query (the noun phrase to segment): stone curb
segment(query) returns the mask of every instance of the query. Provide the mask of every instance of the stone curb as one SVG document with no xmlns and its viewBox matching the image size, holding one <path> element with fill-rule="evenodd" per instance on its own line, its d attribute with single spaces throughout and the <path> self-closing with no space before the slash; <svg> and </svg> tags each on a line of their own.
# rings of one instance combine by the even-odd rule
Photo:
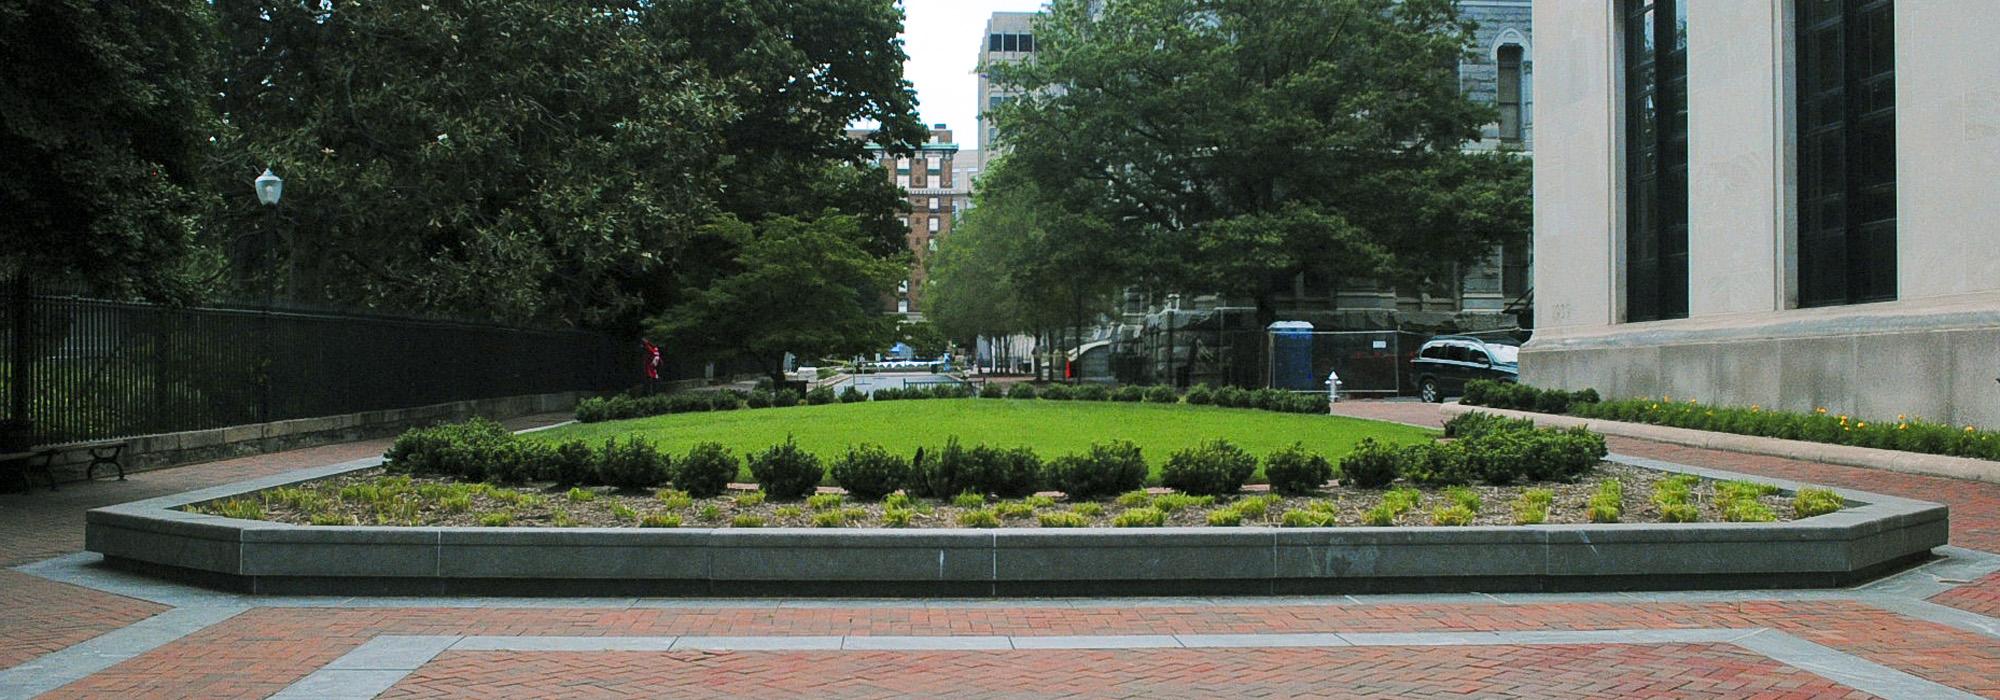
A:
<svg viewBox="0 0 2000 700">
<path fill-rule="evenodd" d="M 88 511 L 85 548 L 129 568 L 257 594 L 403 595 L 407 594 L 957 596 L 1268 594 L 1473 591 L 1492 592 L 1842 586 L 1877 576 L 1928 556 L 1949 537 L 1947 508 L 1933 503 L 1844 490 L 1852 508 L 1795 522 L 1451 527 L 1231 528 L 908 530 L 366 527 L 314 527 L 232 519 L 173 510 L 179 506 L 370 467 L 380 462 L 370 458 Z M 1611 460 L 1648 468 L 1757 481 L 1795 490 L 1793 483 L 1614 455 Z"/>
<path fill-rule="evenodd" d="M 1581 426 L 1603 434 L 1744 454 L 1771 456 L 1807 461 L 2000 484 L 2000 462 L 1969 458 L 1705 431 L 1657 425 L 1587 418 L 1450 403 L 1439 407 L 1445 419 L 1467 412 L 1483 412 L 1513 418 L 1525 418 L 1547 426 L 1564 428 Z"/>
</svg>

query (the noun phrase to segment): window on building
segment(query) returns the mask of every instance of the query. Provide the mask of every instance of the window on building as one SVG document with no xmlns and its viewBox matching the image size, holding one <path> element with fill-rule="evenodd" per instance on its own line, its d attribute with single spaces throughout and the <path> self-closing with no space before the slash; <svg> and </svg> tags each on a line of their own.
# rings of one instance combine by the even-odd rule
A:
<svg viewBox="0 0 2000 700">
<path fill-rule="evenodd" d="M 1797 13 L 1798 69 L 1798 298 L 1800 306 L 1824 306 L 1895 299 L 1897 278 L 1893 0 L 1800 0 Z"/>
<path fill-rule="evenodd" d="M 1682 0 L 1626 0 L 1623 17 L 1624 45 L 1626 184 L 1626 234 L 1625 289 L 1626 321 L 1644 321 L 1687 317 L 1688 310 L 1688 120 L 1686 108 L 1686 12 Z"/>
<path fill-rule="evenodd" d="M 905 172 L 909 171 L 911 167 L 911 162 L 910 158 L 904 157 L 898 157 L 896 163 L 897 170 Z"/>
<path fill-rule="evenodd" d="M 927 170 L 934 172 L 941 170 L 943 161 L 941 156 L 928 156 L 926 159 L 926 166 Z"/>
<path fill-rule="evenodd" d="M 1511 44 L 1500 47 L 1498 54 L 1498 78 L 1496 102 L 1500 117 L 1499 126 L 1500 138 L 1507 141 L 1520 141 L 1523 137 L 1523 90 L 1522 65 L 1523 49 L 1520 45 Z"/>
<path fill-rule="evenodd" d="M 909 313 L 911 309 L 910 303 L 907 299 L 898 300 L 898 313 Z"/>
<path fill-rule="evenodd" d="M 941 219 L 937 217 L 931 217 L 928 221 L 928 230 L 933 233 L 934 233 L 940 230 L 940 225 Z"/>
<path fill-rule="evenodd" d="M 927 246 L 929 251 L 933 252 L 937 251 L 938 247 L 937 239 L 933 238 L 927 239 Z"/>
<path fill-rule="evenodd" d="M 1015 52 L 1020 50 L 1019 41 L 1020 35 L 1016 34 L 1003 34 L 1002 51 Z"/>
<path fill-rule="evenodd" d="M 989 51 L 999 51 L 1003 50 L 1004 40 L 1002 34 L 997 33 L 989 35 Z"/>
<path fill-rule="evenodd" d="M 904 189 L 909 189 L 911 182 L 911 178 L 907 175 L 899 175 L 896 180 L 897 182 L 897 186 Z"/>
<path fill-rule="evenodd" d="M 928 199 L 929 210 L 935 212 L 940 210 L 941 203 L 939 197 L 932 197 Z"/>
</svg>

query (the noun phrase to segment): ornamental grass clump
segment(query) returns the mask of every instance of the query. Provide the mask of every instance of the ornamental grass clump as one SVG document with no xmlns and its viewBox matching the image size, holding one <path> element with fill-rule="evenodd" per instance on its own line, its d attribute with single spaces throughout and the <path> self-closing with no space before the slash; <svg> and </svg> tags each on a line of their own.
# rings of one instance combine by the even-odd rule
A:
<svg viewBox="0 0 2000 700">
<path fill-rule="evenodd" d="M 1087 527 L 1090 523 L 1089 519 L 1081 514 L 1074 512 L 1054 512 L 1050 513 L 1044 513 L 1038 516 L 1038 522 L 1041 527 L 1048 528 L 1076 528 Z"/>
<path fill-rule="evenodd" d="M 1461 507 L 1475 514 L 1481 512 L 1483 508 L 1483 500 L 1477 492 L 1467 487 L 1452 487 L 1443 492 L 1447 501 L 1456 506 Z"/>
<path fill-rule="evenodd" d="M 844 502 L 844 497 L 839 494 L 827 493 L 829 494 L 818 494 L 808 497 L 806 502 L 808 507 L 814 511 L 827 511 L 840 507 Z"/>
<path fill-rule="evenodd" d="M 909 509 L 891 507 L 884 510 L 882 516 L 882 522 L 885 527 L 898 528 L 908 527 L 912 524 L 915 512 Z"/>
<path fill-rule="evenodd" d="M 1295 442 L 1290 446 L 1269 454 L 1265 459 L 1265 474 L 1273 491 L 1288 495 L 1306 495 L 1315 492 L 1333 477 L 1334 467 L 1326 458 L 1305 448 L 1302 443 Z"/>
<path fill-rule="evenodd" d="M 578 503 L 589 502 L 595 500 L 598 494 L 596 492 L 576 487 L 572 487 L 565 495 L 566 499 L 571 502 Z"/>
<path fill-rule="evenodd" d="M 1173 452 L 1161 471 L 1161 484 L 1187 494 L 1202 495 L 1227 495 L 1237 493 L 1255 471 L 1257 464 L 1256 458 L 1241 448 L 1221 439 L 1205 441 L 1198 446 Z"/>
<path fill-rule="evenodd" d="M 1115 517 L 1113 521 L 1114 527 L 1159 527 L 1164 525 L 1166 520 L 1166 512 L 1155 508 L 1146 507 L 1126 510 Z"/>
<path fill-rule="evenodd" d="M 257 500 L 246 498 L 233 498 L 214 505 L 214 514 L 227 518 L 250 520 L 264 520 L 265 514 L 263 503 Z"/>
<path fill-rule="evenodd" d="M 1287 528 L 1308 527 L 1328 527 L 1337 523 L 1335 514 L 1302 509 L 1292 509 L 1287 511 L 1280 517 L 1280 525 Z"/>
<path fill-rule="evenodd" d="M 993 510 L 981 509 L 965 511 L 959 515 L 958 522 L 961 526 L 971 528 L 997 528 L 1001 524 L 998 515 Z"/>
<path fill-rule="evenodd" d="M 692 495 L 684 491 L 668 489 L 659 491 L 656 495 L 656 499 L 668 510 L 681 511 L 691 508 L 694 502 Z"/>
<path fill-rule="evenodd" d="M 766 522 L 763 517 L 752 514 L 740 514 L 733 517 L 730 522 L 731 527 L 744 528 L 756 528 L 763 527 Z"/>
<path fill-rule="evenodd" d="M 995 504 L 994 510 L 1000 518 L 1009 520 L 1030 518 L 1035 515 L 1035 508 L 1030 504 L 1015 502 Z"/>
<path fill-rule="evenodd" d="M 1191 508 L 1205 508 L 1214 504 L 1216 497 L 1207 495 L 1197 496 L 1181 493 L 1171 493 L 1157 496 L 1151 499 L 1150 507 L 1169 513 Z"/>
<path fill-rule="evenodd" d="M 1230 527 L 1239 526 L 1245 517 L 1241 512 L 1230 507 L 1209 512 L 1206 517 L 1207 525 L 1218 527 Z"/>
<path fill-rule="evenodd" d="M 1437 508 L 1432 511 L 1431 524 L 1439 526 L 1463 526 L 1470 525 L 1476 517 L 1477 512 L 1463 505 L 1451 505 Z"/>
<path fill-rule="evenodd" d="M 954 496 L 952 502 L 955 507 L 964 508 L 982 508 L 986 503 L 986 497 L 982 494 L 970 492 L 964 492 Z"/>
<path fill-rule="evenodd" d="M 643 528 L 679 528 L 682 524 L 682 519 L 679 515 L 655 513 L 646 515 L 639 520 L 639 526 Z"/>
<path fill-rule="evenodd" d="M 1251 496 L 1239 499 L 1232 504 L 1231 508 L 1248 519 L 1255 520 L 1262 520 L 1267 516 L 1270 506 L 1280 501 L 1278 497 L 1269 495 Z"/>
<path fill-rule="evenodd" d="M 744 508 L 755 507 L 763 504 L 767 499 L 767 494 L 763 491 L 753 491 L 736 494 L 732 499 L 734 505 L 740 508 Z"/>
<path fill-rule="evenodd" d="M 1595 523 L 1618 523 L 1622 517 L 1624 509 L 1623 504 L 1624 493 L 1622 480 L 1613 479 L 1601 483 L 1589 502 L 1586 515 L 1589 521 Z"/>
<path fill-rule="evenodd" d="M 1805 518 L 1837 512 L 1845 506 L 1845 500 L 1832 490 L 1821 488 L 1803 488 L 1796 493 L 1793 500 L 1794 515 L 1798 518 Z"/>
<path fill-rule="evenodd" d="M 813 493 L 824 475 L 824 469 L 817 457 L 799 447 L 792 437 L 788 436 L 785 442 L 771 447 L 752 456 L 749 461 L 749 469 L 761 488 L 773 497 L 783 499 L 797 499 Z"/>
</svg>

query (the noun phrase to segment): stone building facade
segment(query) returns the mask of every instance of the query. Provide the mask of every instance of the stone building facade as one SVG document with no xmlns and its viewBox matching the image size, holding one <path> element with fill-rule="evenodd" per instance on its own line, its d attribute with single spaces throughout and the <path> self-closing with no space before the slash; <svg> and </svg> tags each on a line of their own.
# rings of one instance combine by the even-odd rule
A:
<svg viewBox="0 0 2000 700">
<path fill-rule="evenodd" d="M 1537 6 L 1535 20 L 1553 42 L 1536 85 L 1543 139 L 1536 164 L 1537 335 L 1521 354 L 1524 381 L 1549 386 L 1597 389 L 1608 396 L 1662 396 L 1802 411 L 1821 409 L 1875 419 L 1906 415 L 1988 427 L 2000 426 L 2000 225 L 2000 56 L 1986 28 L 2000 22 L 2000 4 L 1989 0 L 1623 0 L 1619 2 L 1545 2 Z"/>
</svg>

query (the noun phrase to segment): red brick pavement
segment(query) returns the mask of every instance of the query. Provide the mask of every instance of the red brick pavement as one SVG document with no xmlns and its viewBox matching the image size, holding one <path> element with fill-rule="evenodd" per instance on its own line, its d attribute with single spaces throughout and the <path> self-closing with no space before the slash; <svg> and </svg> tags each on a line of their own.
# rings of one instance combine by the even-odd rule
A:
<svg viewBox="0 0 2000 700">
<path fill-rule="evenodd" d="M 1395 647 L 1328 649 L 1213 649 L 956 652 L 447 652 L 379 697 L 409 700 L 425 698 L 766 697 L 862 698 L 867 697 L 1134 697 L 1157 698 L 1218 697 L 1479 698 L 1863 698 L 1874 697 L 1729 645 Z"/>
<path fill-rule="evenodd" d="M 2000 618 L 2000 573 L 1995 573 L 1945 592 L 1931 598 L 1931 602 L 1949 606 L 1991 617 Z"/>
<path fill-rule="evenodd" d="M 2000 699 L 2000 640 L 1897 615 L 1853 601 L 1677 604 L 1585 603 L 1514 605 L 1221 606 L 1192 607 L 1009 608 L 384 609 L 256 609 L 139 656 L 55 692 L 48 697 L 256 697 L 275 692 L 377 635 L 482 635 L 664 636 L 681 635 L 1094 635 L 1222 633 L 1510 631 L 1769 627 L 1937 682 Z M 1200 664 L 1153 662 L 1146 674 L 1165 683 L 1199 668 Z M 1010 667 L 1020 677 L 1037 678 L 1071 654 L 1036 655 L 1037 665 Z M 823 678 L 863 676 L 864 667 Z"/>
<path fill-rule="evenodd" d="M 1941 503 L 1951 506 L 1951 544 L 2000 553 L 2000 485 L 1887 471 L 1712 450 L 1610 436 L 1606 439 L 1613 452 L 1695 466 L 1741 472 L 1816 484 L 1843 487 Z M 1402 401 L 1357 401 L 1338 404 L 1336 411 L 1343 415 L 1435 427 L 1440 425 L 1438 405 Z"/>
<path fill-rule="evenodd" d="M 0 669 L 8 668 L 128 625 L 167 610 L 165 606 L 60 583 L 0 568 Z"/>
</svg>

